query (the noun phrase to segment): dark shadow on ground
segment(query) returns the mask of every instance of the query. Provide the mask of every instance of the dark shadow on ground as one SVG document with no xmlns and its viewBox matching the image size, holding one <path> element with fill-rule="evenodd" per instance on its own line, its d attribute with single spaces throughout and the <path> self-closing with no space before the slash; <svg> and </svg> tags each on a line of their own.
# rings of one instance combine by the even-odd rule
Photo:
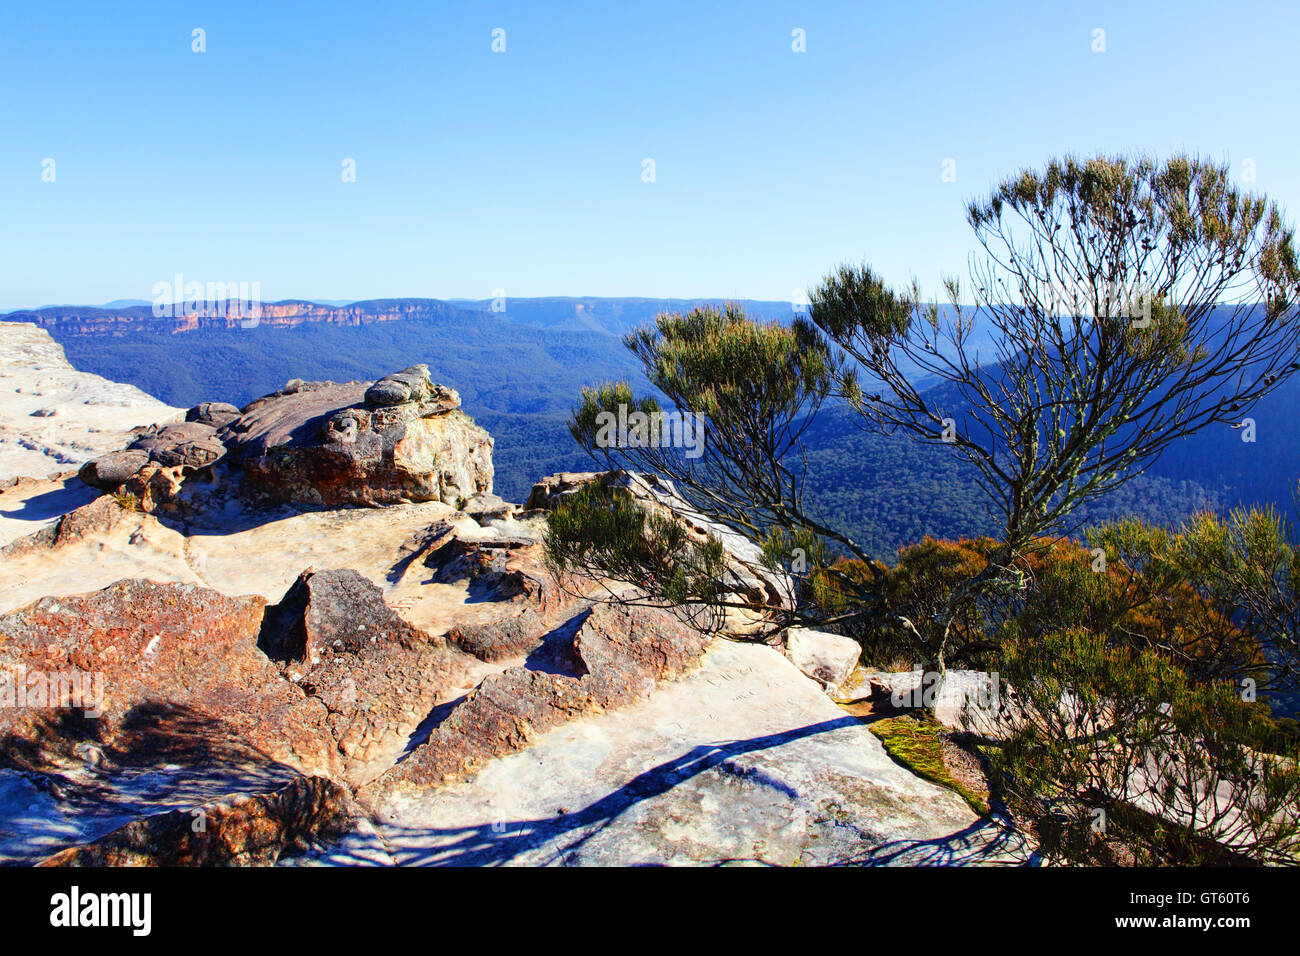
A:
<svg viewBox="0 0 1300 956">
<path fill-rule="evenodd" d="M 0 830 L 27 833 L 32 844 L 29 856 L 6 863 L 31 863 L 68 846 L 91 841 L 136 818 L 180 808 L 191 808 L 238 793 L 258 794 L 273 791 L 301 773 L 238 739 L 223 721 L 201 711 L 175 704 L 146 703 L 129 710 L 107 733 L 104 721 L 88 719 L 73 710 L 39 718 L 20 734 L 9 733 L 0 739 L 0 767 L 22 776 L 35 790 L 54 798 L 43 815 L 18 806 L 0 806 Z"/>
<path fill-rule="evenodd" d="M 20 521 L 42 522 L 57 518 L 93 501 L 103 493 L 82 483 L 79 479 L 71 478 L 61 487 L 25 499 L 17 507 L 10 509 L 0 508 L 0 517 Z M 0 504 L 5 504 L 6 496 L 0 495 Z"/>
<path fill-rule="evenodd" d="M 395 857 L 403 865 L 456 866 L 505 865 L 552 843 L 556 847 L 545 863 L 570 863 L 582 846 L 637 804 L 658 797 L 700 773 L 720 768 L 737 756 L 780 746 L 790 742 L 858 724 L 858 719 L 849 715 L 777 734 L 698 746 L 679 757 L 647 770 L 615 791 L 580 810 L 537 819 L 508 821 L 454 828 L 418 828 L 386 823 L 380 828 L 393 838 Z M 919 846 L 917 865 L 946 863 L 977 862 L 983 854 L 971 839 L 992 823 L 986 819 L 942 840 L 916 841 L 906 846 Z M 874 866 L 892 854 L 901 861 L 906 847 L 901 843 L 895 846 L 886 845 L 882 855 L 873 847 L 851 862 Z M 442 846 L 412 851 L 400 847 L 405 833 L 413 839 L 439 838 L 448 840 Z M 779 781 L 764 780 L 761 772 L 739 771 L 748 781 L 785 788 Z M 761 861 L 722 859 L 708 862 L 718 864 Z"/>
</svg>

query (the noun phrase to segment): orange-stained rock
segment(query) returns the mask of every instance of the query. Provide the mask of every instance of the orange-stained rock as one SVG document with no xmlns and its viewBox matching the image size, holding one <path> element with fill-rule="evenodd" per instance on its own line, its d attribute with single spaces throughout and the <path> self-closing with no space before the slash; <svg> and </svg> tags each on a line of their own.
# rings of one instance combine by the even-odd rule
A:
<svg viewBox="0 0 1300 956">
<path fill-rule="evenodd" d="M 411 626 L 385 604 L 380 590 L 352 569 L 304 571 L 279 604 L 268 609 L 260 643 L 280 665 L 282 673 L 312 699 L 321 702 L 329 713 L 324 724 L 338 747 L 344 778 L 351 783 L 365 782 L 392 765 L 415 730 L 437 702 L 447 696 L 452 683 L 453 662 L 445 641 Z"/>
<path fill-rule="evenodd" d="M 267 755 L 303 769 L 329 770 L 338 766 L 336 749 L 325 725 L 326 709 L 284 678 L 256 644 L 266 601 L 256 596 L 232 597 L 194 585 L 127 579 L 90 594 L 43 598 L 0 618 L 0 693 L 17 691 L 18 680 L 24 682 L 23 700 L 0 709 L 0 733 L 10 739 L 35 741 L 46 757 L 66 756 L 77 740 L 48 733 L 52 722 L 74 720 L 83 736 L 111 745 L 120 735 L 136 735 L 155 748 L 169 748 L 168 733 L 157 728 L 181 712 L 204 724 L 206 736 L 227 734 L 247 742 Z"/>
</svg>

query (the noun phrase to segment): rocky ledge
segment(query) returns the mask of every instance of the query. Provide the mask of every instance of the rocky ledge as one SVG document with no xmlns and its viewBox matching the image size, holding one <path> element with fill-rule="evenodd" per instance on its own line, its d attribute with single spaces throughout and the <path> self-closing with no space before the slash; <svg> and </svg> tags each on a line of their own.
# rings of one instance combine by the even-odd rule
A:
<svg viewBox="0 0 1300 956">
<path fill-rule="evenodd" d="M 61 348 L 45 330 L 29 323 L 0 321 L 0 482 L 24 477 L 45 479 L 50 474 L 74 470 L 84 462 L 125 445 L 134 427 L 177 421 L 182 409 L 172 408 L 136 388 L 73 369 Z"/>
<path fill-rule="evenodd" d="M 831 699 L 857 661 L 842 639 L 807 631 L 772 643 L 732 642 L 752 621 L 711 636 L 664 608 L 600 604 L 598 592 L 552 578 L 541 555 L 548 510 L 592 475 L 544 478 L 525 507 L 492 495 L 491 439 L 459 410 L 459 397 L 415 366 L 372 383 L 295 383 L 242 409 L 212 401 L 194 407 L 179 421 L 137 429 L 120 448 L 94 458 L 77 477 L 18 481 L 0 489 L 0 507 L 16 518 L 0 532 L 0 863 L 293 865 L 537 863 L 979 863 L 1023 858 L 1016 836 L 975 815 L 959 797 L 894 763 L 862 722 Z M 778 601 L 789 594 L 787 580 L 753 573 L 743 543 L 691 513 L 671 486 L 650 476 L 613 476 L 646 504 L 731 548 L 735 589 Z"/>
<path fill-rule="evenodd" d="M 87 462 L 78 473 L 84 483 L 109 492 L 125 485 L 148 507 L 175 502 L 190 476 L 219 466 L 240 478 L 240 494 L 258 503 L 292 503 L 326 507 L 436 501 L 454 505 L 492 491 L 492 438 L 460 409 L 460 397 L 453 389 L 432 383 L 427 366 L 417 365 L 371 383 L 293 382 L 241 409 L 221 402 L 205 402 L 187 411 L 185 422 L 144 429 L 124 448 Z"/>
</svg>

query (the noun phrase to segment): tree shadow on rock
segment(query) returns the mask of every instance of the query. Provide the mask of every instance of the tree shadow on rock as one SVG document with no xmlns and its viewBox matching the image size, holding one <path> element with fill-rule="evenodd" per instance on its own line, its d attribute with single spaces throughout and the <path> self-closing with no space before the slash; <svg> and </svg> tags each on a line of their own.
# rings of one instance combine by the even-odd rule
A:
<svg viewBox="0 0 1300 956">
<path fill-rule="evenodd" d="M 848 715 L 783 732 L 747 739 L 700 745 L 680 756 L 645 771 L 611 793 L 580 810 L 534 819 L 505 821 L 461 827 L 438 828 L 416 827 L 386 822 L 381 825 L 396 858 L 402 865 L 459 866 L 505 865 L 526 860 L 530 864 L 570 864 L 579 862 L 579 853 L 589 841 L 607 829 L 630 809 L 664 794 L 700 774 L 713 770 L 744 776 L 747 783 L 773 787 L 788 799 L 792 791 L 787 784 L 763 773 L 736 769 L 727 765 L 734 758 L 858 724 L 858 719 Z M 968 843 L 970 862 L 979 862 L 990 842 L 982 839 L 978 848 L 969 838 L 984 825 L 977 824 L 961 832 L 936 841 L 915 841 L 908 846 L 934 844 L 933 863 L 947 848 L 949 864 L 959 862 L 959 848 Z M 882 854 L 877 847 L 845 863 L 877 864 L 896 851 L 887 843 Z M 766 862 L 759 859 L 724 858 L 704 862 L 716 865 Z M 439 841 L 437 846 L 404 846 L 431 840 Z M 545 857 L 528 856 L 546 847 Z"/>
</svg>

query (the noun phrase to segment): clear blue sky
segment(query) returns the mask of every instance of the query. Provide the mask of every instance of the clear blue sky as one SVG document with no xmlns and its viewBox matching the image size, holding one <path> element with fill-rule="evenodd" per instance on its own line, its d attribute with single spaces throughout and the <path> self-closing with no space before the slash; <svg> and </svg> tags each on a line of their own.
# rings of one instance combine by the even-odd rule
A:
<svg viewBox="0 0 1300 956">
<path fill-rule="evenodd" d="M 971 241 L 962 205 L 1001 176 L 1064 151 L 1197 151 L 1234 164 L 1254 160 L 1258 187 L 1300 216 L 1299 14 L 1295 3 L 775 3 L 245 3 L 4 3 L 0 19 L 0 308 L 151 297 L 152 285 L 179 272 L 191 281 L 260 281 L 263 298 L 465 297 L 555 295 L 719 296 L 785 299 L 844 259 L 866 259 L 898 283 L 915 273 L 931 289 L 941 272 L 964 272 Z M 206 54 L 190 51 L 195 27 L 206 30 Z M 356 183 L 341 182 L 343 159 L 356 160 Z M 492 53 L 492 29 L 506 30 L 506 52 Z M 807 53 L 791 51 L 793 29 L 805 30 Z M 1106 53 L 1092 52 L 1094 28 L 1105 29 Z M 656 182 L 641 181 L 644 158 L 655 160 Z M 944 159 L 955 159 L 956 182 L 941 181 Z M 55 159 L 55 183 L 41 182 L 45 158 Z"/>
</svg>

